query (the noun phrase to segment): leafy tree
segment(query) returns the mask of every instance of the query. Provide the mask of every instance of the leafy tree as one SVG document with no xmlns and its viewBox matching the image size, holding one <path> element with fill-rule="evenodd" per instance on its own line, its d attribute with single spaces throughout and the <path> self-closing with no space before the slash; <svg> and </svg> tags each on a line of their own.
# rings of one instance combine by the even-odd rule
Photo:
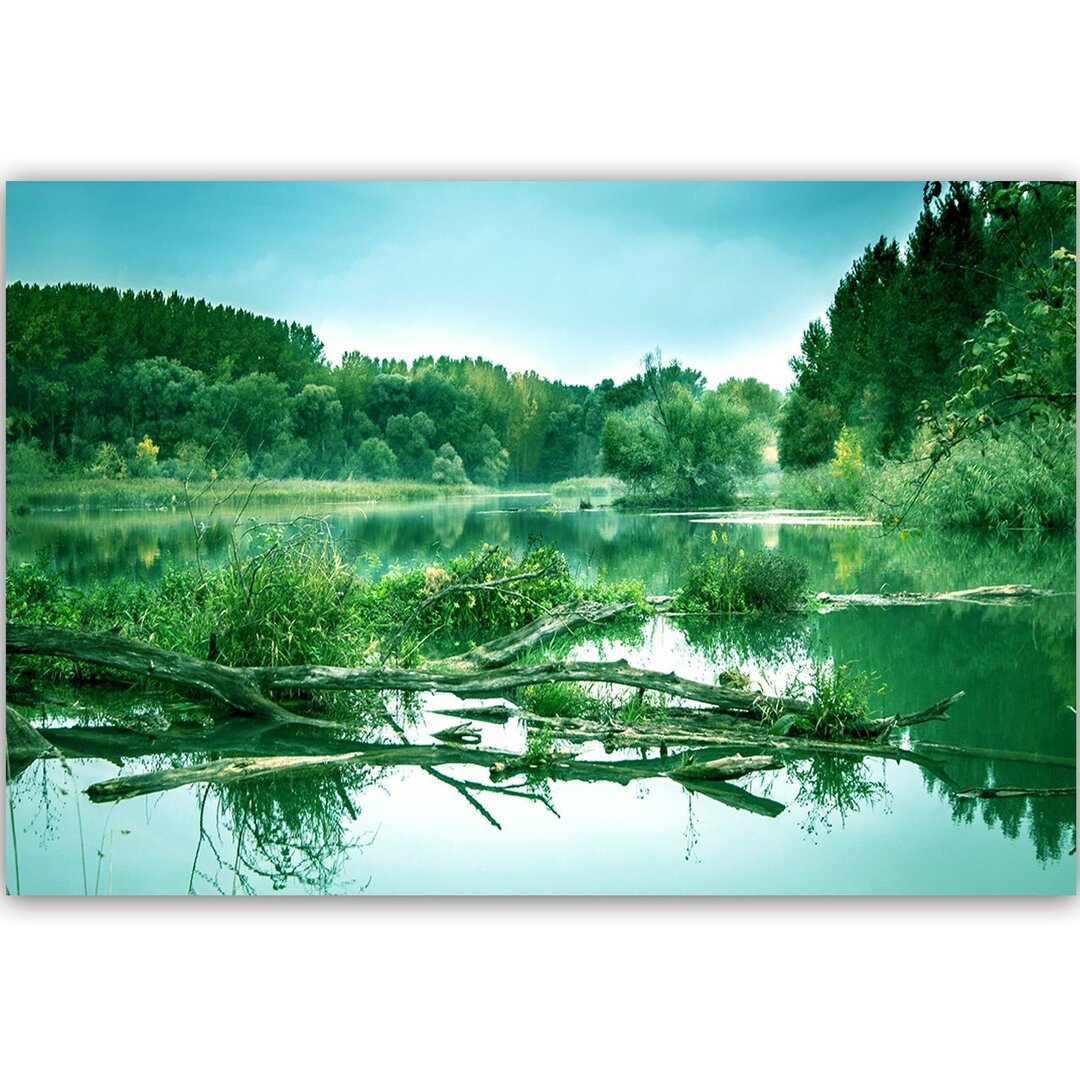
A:
<svg viewBox="0 0 1080 1080">
<path fill-rule="evenodd" d="M 394 453 L 384 440 L 373 437 L 365 440 L 350 455 L 346 465 L 347 473 L 363 479 L 376 480 L 388 479 L 396 476 L 398 471 L 397 460 Z"/>
<path fill-rule="evenodd" d="M 439 449 L 433 463 L 431 479 L 438 484 L 463 484 L 467 482 L 467 477 L 462 460 L 450 443 L 444 443 Z"/>
<path fill-rule="evenodd" d="M 397 415 L 390 417 L 386 424 L 386 441 L 395 454 L 403 476 L 413 479 L 430 480 L 435 454 L 430 445 L 436 434 L 436 426 L 424 412 L 417 412 L 411 416 Z"/>
<path fill-rule="evenodd" d="M 658 350 L 643 359 L 643 383 L 652 398 L 628 415 L 610 415 L 600 440 L 604 464 L 635 493 L 641 493 L 654 500 L 684 505 L 732 501 L 739 481 L 755 476 L 760 469 L 764 439 L 761 426 L 752 422 L 744 406 L 733 404 L 729 395 L 717 392 L 696 392 L 697 380 L 687 383 L 677 364 L 664 366 Z"/>
</svg>

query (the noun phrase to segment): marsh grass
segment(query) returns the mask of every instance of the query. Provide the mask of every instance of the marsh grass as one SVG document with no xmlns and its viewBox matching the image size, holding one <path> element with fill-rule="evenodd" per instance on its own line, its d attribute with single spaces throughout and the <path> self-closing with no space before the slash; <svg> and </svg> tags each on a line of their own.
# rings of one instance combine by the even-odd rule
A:
<svg viewBox="0 0 1080 1080">
<path fill-rule="evenodd" d="M 804 610 L 808 601 L 809 567 L 799 559 L 766 548 L 749 553 L 730 544 L 726 533 L 714 532 L 689 567 L 683 586 L 676 593 L 675 604 L 682 611 L 696 613 L 723 613 L 756 611 L 791 612 Z"/>
<path fill-rule="evenodd" d="M 598 705 L 596 699 L 579 686 L 572 683 L 539 683 L 521 690 L 520 701 L 523 707 L 543 717 L 574 717 L 586 715 L 594 711 Z"/>
<path fill-rule="evenodd" d="M 189 495 L 182 480 L 163 477 L 112 479 L 74 476 L 14 475 L 9 472 L 7 496 L 9 506 L 31 508 L 77 507 L 84 508 L 164 508 L 184 505 Z M 330 481 L 291 479 L 257 481 L 257 497 L 260 502 L 274 502 L 298 506 L 332 503 L 380 502 L 410 502 L 487 494 L 489 490 L 470 484 L 438 484 L 401 480 L 371 481 Z M 214 502 L 220 493 L 215 489 L 192 501 L 198 507 Z M 231 501 L 240 502 L 247 498 L 251 483 L 240 484 Z"/>
<path fill-rule="evenodd" d="M 625 484 L 617 478 L 608 476 L 581 476 L 558 481 L 550 487 L 551 494 L 561 502 L 578 502 L 580 508 L 587 509 L 591 508 L 593 503 L 608 504 L 625 495 L 627 489 Z M 590 503 L 589 507 L 581 506 L 584 502 Z"/>
<path fill-rule="evenodd" d="M 1076 515 L 1076 466 L 1075 419 L 1057 417 L 1040 424 L 1003 432 L 988 431 L 961 444 L 939 462 L 914 500 L 915 491 L 926 469 L 925 455 L 917 449 L 912 461 L 838 470 L 834 463 L 785 472 L 781 479 L 778 501 L 790 508 L 855 511 L 886 521 L 900 515 L 905 525 L 935 526 L 948 529 L 1036 530 L 1073 528 Z"/>
<path fill-rule="evenodd" d="M 14 623 L 53 625 L 122 634 L 160 647 L 234 666 L 271 666 L 315 663 L 348 667 L 387 661 L 417 663 L 434 644 L 449 636 L 468 642 L 487 640 L 520 627 L 556 605 L 576 599 L 643 601 L 645 587 L 640 581 L 581 585 L 571 574 L 565 557 L 554 548 L 536 545 L 519 556 L 504 548 L 483 546 L 464 555 L 423 568 L 393 569 L 372 581 L 369 563 L 345 560 L 324 520 L 304 519 L 285 524 L 254 527 L 241 536 L 228 563 L 207 572 L 188 564 L 170 566 L 156 585 L 117 580 L 75 589 L 42 562 L 14 567 L 7 574 L 7 618 Z M 88 681 L 101 675 L 68 662 L 12 657 L 8 676 L 46 676 Z"/>
<path fill-rule="evenodd" d="M 886 685 L 878 683 L 876 673 L 865 673 L 852 663 L 841 664 L 828 660 L 815 663 L 807 678 L 797 678 L 785 691 L 785 696 L 804 697 L 809 701 L 811 712 L 809 718 L 785 714 L 774 719 L 769 731 L 782 735 L 794 730 L 823 739 L 842 740 L 857 731 L 872 715 L 873 702 L 885 693 Z"/>
</svg>

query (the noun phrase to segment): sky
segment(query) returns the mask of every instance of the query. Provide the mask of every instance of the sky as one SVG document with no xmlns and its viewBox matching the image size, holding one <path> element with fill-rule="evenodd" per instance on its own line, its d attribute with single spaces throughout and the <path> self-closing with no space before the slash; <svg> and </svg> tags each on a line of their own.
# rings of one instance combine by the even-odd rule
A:
<svg viewBox="0 0 1080 1080">
<path fill-rule="evenodd" d="M 809 321 L 824 315 L 840 279 L 866 246 L 882 235 L 906 240 L 920 212 L 922 185 L 917 182 L 654 182 L 382 181 L 378 182 L 9 182 L 6 189 L 6 280 L 43 283 L 74 281 L 185 294 L 312 326 L 335 364 L 346 350 L 408 360 L 424 355 L 481 356 L 514 370 L 532 369 L 550 378 L 591 385 L 608 376 L 620 381 L 639 371 L 640 358 L 653 349 L 705 373 L 710 386 L 731 376 L 755 377 L 783 389 L 792 379 L 788 364 Z"/>
</svg>

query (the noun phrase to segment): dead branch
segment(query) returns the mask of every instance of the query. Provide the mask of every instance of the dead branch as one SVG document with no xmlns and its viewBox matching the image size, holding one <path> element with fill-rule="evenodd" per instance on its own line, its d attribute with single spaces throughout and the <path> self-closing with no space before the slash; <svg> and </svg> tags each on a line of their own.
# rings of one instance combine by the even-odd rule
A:
<svg viewBox="0 0 1080 1080">
<path fill-rule="evenodd" d="M 162 681 L 183 691 L 210 696 L 240 712 L 277 721 L 319 727 L 338 727 L 334 722 L 293 714 L 270 699 L 270 694 L 286 690 L 314 691 L 389 690 L 412 692 L 445 691 L 462 698 L 498 697 L 525 686 L 551 682 L 582 682 L 618 685 L 656 691 L 674 698 L 702 703 L 736 716 L 774 719 L 785 714 L 809 719 L 814 714 L 810 702 L 709 684 L 667 673 L 633 667 L 626 662 L 558 661 L 522 667 L 504 667 L 486 671 L 379 668 L 341 668 L 315 665 L 233 668 L 152 647 L 114 634 L 103 634 L 44 626 L 7 625 L 7 646 L 10 653 L 56 656 L 116 668 L 138 676 Z M 941 717 L 963 692 L 914 714 L 866 721 L 847 730 L 852 736 L 881 738 L 894 728 Z"/>
<path fill-rule="evenodd" d="M 1076 797 L 1076 787 L 1061 788 L 1034 789 L 1028 788 L 1006 788 L 972 789 L 953 793 L 953 797 L 961 799 L 983 799 L 1020 797 L 1065 796 Z"/>
<path fill-rule="evenodd" d="M 454 662 L 464 665 L 474 665 L 481 668 L 503 667 L 532 649 L 549 643 L 560 635 L 600 624 L 632 611 L 637 605 L 633 602 L 603 604 L 593 601 L 580 601 L 560 605 L 520 629 L 472 649 L 453 658 Z"/>
<path fill-rule="evenodd" d="M 958 602 L 989 605 L 993 604 L 1010 605 L 1028 603 L 1037 598 L 1060 595 L 1052 590 L 1038 588 L 1025 584 L 1009 584 L 996 586 L 984 586 L 970 589 L 939 593 L 902 592 L 873 594 L 832 594 L 825 592 L 817 594 L 817 601 L 823 606 L 821 610 L 827 612 L 841 607 L 860 606 L 884 607 L 889 606 L 914 606 L 952 602 Z"/>
</svg>

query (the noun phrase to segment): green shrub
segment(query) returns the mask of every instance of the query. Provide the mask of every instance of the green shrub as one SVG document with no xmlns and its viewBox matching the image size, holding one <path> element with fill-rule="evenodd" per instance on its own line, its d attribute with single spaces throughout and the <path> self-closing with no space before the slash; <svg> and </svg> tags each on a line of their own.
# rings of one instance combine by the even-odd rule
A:
<svg viewBox="0 0 1080 1080">
<path fill-rule="evenodd" d="M 823 663 L 815 666 L 810 687 L 810 701 L 813 715 L 812 732 L 824 738 L 842 739 L 853 728 L 857 728 L 869 718 L 872 699 L 884 693 L 885 686 L 873 686 L 873 674 L 868 675 L 850 664 Z"/>
<path fill-rule="evenodd" d="M 596 701 L 577 684 L 552 682 L 535 684 L 524 688 L 521 693 L 520 700 L 524 708 L 542 717 L 576 717 L 588 714 L 596 709 Z"/>
<path fill-rule="evenodd" d="M 755 551 L 748 556 L 744 549 L 735 549 L 729 544 L 726 532 L 719 535 L 714 531 L 707 546 L 689 568 L 685 582 L 676 594 L 676 605 L 684 611 L 705 613 L 740 612 L 756 610 L 788 612 L 802 609 L 806 603 L 810 568 L 801 560 L 766 549 Z"/>
</svg>

